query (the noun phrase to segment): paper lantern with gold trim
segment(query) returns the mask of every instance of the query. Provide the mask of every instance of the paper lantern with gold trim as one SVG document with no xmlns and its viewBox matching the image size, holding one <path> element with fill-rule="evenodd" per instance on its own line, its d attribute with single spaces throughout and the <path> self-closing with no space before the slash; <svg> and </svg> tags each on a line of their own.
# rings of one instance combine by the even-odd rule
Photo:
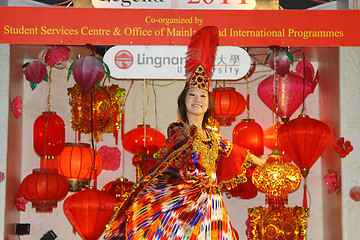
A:
<svg viewBox="0 0 360 240">
<path fill-rule="evenodd" d="M 96 150 L 95 154 L 94 151 L 90 146 L 90 144 L 82 143 L 66 143 L 66 146 L 61 154 L 57 156 L 58 162 L 58 172 L 62 175 L 67 179 L 69 183 L 69 191 L 79 191 L 83 188 L 88 184 L 90 179 L 93 179 L 101 173 L 103 165 L 103 162 L 101 156 Z"/>
</svg>

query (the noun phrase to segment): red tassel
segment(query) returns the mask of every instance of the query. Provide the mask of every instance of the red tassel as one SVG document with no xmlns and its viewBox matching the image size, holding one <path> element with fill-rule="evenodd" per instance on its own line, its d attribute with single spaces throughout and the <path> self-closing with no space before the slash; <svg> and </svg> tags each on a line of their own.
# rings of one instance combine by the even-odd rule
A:
<svg viewBox="0 0 360 240">
<path fill-rule="evenodd" d="M 303 203 L 303 207 L 307 208 L 307 186 L 305 181 L 304 188 Z"/>
</svg>

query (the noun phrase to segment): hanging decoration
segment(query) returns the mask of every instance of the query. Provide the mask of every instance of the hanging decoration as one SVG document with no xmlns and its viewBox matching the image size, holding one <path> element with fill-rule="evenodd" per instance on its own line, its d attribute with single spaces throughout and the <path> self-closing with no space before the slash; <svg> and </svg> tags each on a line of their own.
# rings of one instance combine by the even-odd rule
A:
<svg viewBox="0 0 360 240">
<path fill-rule="evenodd" d="M 318 120 L 313 119 L 306 115 L 299 115 L 299 117 L 284 124 L 278 129 L 278 138 L 281 145 L 288 156 L 296 165 L 300 169 L 302 176 L 306 179 L 310 169 L 323 152 L 330 138 L 330 128 L 324 123 Z M 304 185 L 304 206 L 307 207 L 306 188 L 306 182 Z"/>
<path fill-rule="evenodd" d="M 219 122 L 220 126 L 229 126 L 235 121 L 235 117 L 241 114 L 245 109 L 245 98 L 239 93 L 235 91 L 235 88 L 231 87 L 217 87 L 219 88 L 214 88 L 211 94 L 214 99 L 215 103 L 215 119 Z"/>
<path fill-rule="evenodd" d="M 27 204 L 28 200 L 25 199 L 21 193 L 20 189 L 16 192 L 15 197 L 15 206 L 18 211 L 25 211 L 26 206 L 25 205 Z"/>
<path fill-rule="evenodd" d="M 341 176 L 333 169 L 328 169 L 328 174 L 325 175 L 324 178 L 325 183 L 328 185 L 328 194 L 334 193 L 334 192 L 338 195 L 341 190 Z"/>
<path fill-rule="evenodd" d="M 349 194 L 351 198 L 355 201 L 360 201 L 360 187 L 358 186 L 356 186 L 351 189 Z"/>
<path fill-rule="evenodd" d="M 290 66 L 290 65 L 294 63 L 292 54 L 284 48 L 277 46 L 271 46 L 270 48 L 271 50 L 268 55 L 270 67 L 274 70 L 282 77 L 283 77 L 289 72 Z"/>
<path fill-rule="evenodd" d="M 41 157 L 50 156 L 55 156 L 61 153 L 65 146 L 65 124 L 61 117 L 56 114 L 56 112 L 44 112 L 35 120 L 33 128 L 33 143 L 35 152 Z"/>
<path fill-rule="evenodd" d="M 265 164 L 255 169 L 252 176 L 252 180 L 254 184 L 258 189 L 260 191 L 266 194 L 266 202 L 269 206 L 274 207 L 279 207 L 283 206 L 287 204 L 288 198 L 288 194 L 298 189 L 301 179 L 300 171 L 294 166 L 286 161 L 283 157 L 278 150 L 274 150 L 269 156 Z"/>
<path fill-rule="evenodd" d="M 299 61 L 296 67 L 296 71 L 294 71 L 294 73 L 302 78 L 306 81 L 307 85 L 310 85 L 311 87 L 311 93 L 313 93 L 319 81 L 319 75 L 317 70 L 315 74 L 315 71 L 313 66 L 310 62 L 306 61 Z"/>
<path fill-rule="evenodd" d="M 15 117 L 17 118 L 21 116 L 22 101 L 21 96 L 18 96 L 14 98 L 11 103 L 11 110 L 14 116 Z"/>
<path fill-rule="evenodd" d="M 114 213 L 114 208 L 117 202 L 114 196 L 111 195 L 104 191 L 100 191 L 96 189 L 89 188 L 81 191 L 74 194 L 69 197 L 64 201 L 63 210 L 67 218 L 71 224 L 81 237 L 82 239 L 87 240 L 97 240 L 101 236 L 105 229 L 107 224 L 110 220 Z"/>
<path fill-rule="evenodd" d="M 58 162 L 58 170 L 59 174 L 63 176 L 68 180 L 69 184 L 69 191 L 73 192 L 78 191 L 87 186 L 90 180 L 95 178 L 101 173 L 103 166 L 103 161 L 99 153 L 93 150 L 90 146 L 90 144 L 82 143 L 65 143 L 66 146 L 62 152 L 57 158 Z"/>
<path fill-rule="evenodd" d="M 137 128 L 131 130 L 124 135 L 122 141 L 123 146 L 125 150 L 133 154 L 146 155 L 157 152 L 161 148 L 165 142 L 165 136 L 159 131 L 155 129 L 150 127 L 150 125 L 138 125 Z"/>
<path fill-rule="evenodd" d="M 98 151 L 99 155 L 100 154 L 103 161 L 103 169 L 105 170 L 109 170 L 113 171 L 117 170 L 120 166 L 121 157 L 121 153 L 119 149 L 116 147 L 110 147 L 103 145 L 105 146 L 100 147 Z"/>
<path fill-rule="evenodd" d="M 277 72 L 276 76 L 277 82 L 277 96 L 277 109 L 275 108 L 275 104 L 274 97 L 275 99 L 274 88 L 274 75 L 270 76 L 263 80 L 258 86 L 258 93 L 259 97 L 265 105 L 285 122 L 289 120 L 292 115 L 301 105 L 303 101 L 303 87 L 304 87 L 305 99 L 310 93 L 312 88 L 311 88 L 310 84 L 306 82 L 304 86 L 304 81 L 301 77 L 296 74 L 292 72 L 288 72 L 284 77 L 280 76 Z"/>
<path fill-rule="evenodd" d="M 72 88 L 68 88 L 69 102 L 71 109 L 72 116 L 71 121 L 73 130 L 79 132 L 79 142 L 81 137 L 80 133 L 89 134 L 92 132 L 91 125 L 91 119 L 93 119 L 93 133 L 96 141 L 100 140 L 99 134 L 104 133 L 112 133 L 115 139 L 115 143 L 118 144 L 118 131 L 120 127 L 121 114 L 123 113 L 123 99 L 125 95 L 125 90 L 115 85 L 93 88 L 93 100 L 91 99 L 91 92 L 83 94 L 78 85 L 74 85 Z M 90 102 L 93 101 L 93 106 Z M 94 108 L 91 110 L 91 106 Z"/>
<path fill-rule="evenodd" d="M 334 150 L 338 153 L 341 158 L 345 158 L 352 150 L 353 152 L 353 146 L 352 146 L 350 141 L 345 141 L 343 136 L 342 138 L 341 136 L 334 146 Z"/>
<path fill-rule="evenodd" d="M 132 190 L 132 186 L 136 183 L 129 181 L 125 178 L 118 178 L 114 181 L 112 181 L 106 184 L 102 189 L 102 191 L 104 191 L 108 193 L 116 198 L 117 202 L 121 202 L 124 201 L 125 197 L 125 194 L 131 191 Z"/>
<path fill-rule="evenodd" d="M 57 202 L 65 198 L 68 192 L 68 183 L 66 179 L 62 176 L 57 173 L 55 169 L 39 168 L 41 169 L 34 169 L 32 174 L 28 175 L 22 182 L 20 188 L 21 193 L 26 200 L 32 202 L 32 207 L 36 208 L 36 212 L 40 212 L 43 213 L 48 212 L 52 212 L 53 208 L 57 207 Z"/>
<path fill-rule="evenodd" d="M 264 146 L 269 149 L 272 150 L 278 149 L 278 150 L 282 152 L 283 151 L 283 147 L 281 145 L 278 140 L 278 131 L 279 127 L 284 123 L 279 122 L 271 126 L 264 131 Z"/>
<path fill-rule="evenodd" d="M 253 172 L 256 166 L 249 163 L 244 163 L 246 158 L 247 152 L 245 148 L 241 147 L 234 143 L 232 151 L 228 157 L 220 157 L 219 161 L 217 164 L 217 168 L 216 172 L 217 176 L 219 182 L 227 182 L 227 184 L 224 184 L 225 189 L 234 197 L 239 197 L 243 199 L 249 199 L 253 198 L 257 196 L 257 189 L 251 180 Z M 239 175 L 243 173 L 243 164 L 247 164 L 245 174 L 247 181 L 243 182 L 231 182 L 231 179 L 235 179 Z"/>
<path fill-rule="evenodd" d="M 307 222 L 307 218 L 309 215 L 309 209 L 296 206 L 297 207 L 283 207 L 279 208 L 267 207 L 259 207 L 249 208 L 248 212 L 250 224 L 248 224 L 252 227 L 251 231 L 247 231 L 247 235 L 248 239 L 257 240 L 292 239 L 290 240 L 304 240 L 306 235 Z"/>
<path fill-rule="evenodd" d="M 79 86 L 83 94 L 87 92 L 102 80 L 105 74 L 105 68 L 110 81 L 110 74 L 109 69 L 105 63 L 99 58 L 91 56 L 85 56 L 87 57 L 82 57 L 75 60 L 70 67 L 68 73 L 68 79 L 69 79 L 71 71 L 73 72 L 74 80 Z"/>
<path fill-rule="evenodd" d="M 24 73 L 26 80 L 32 83 L 36 83 L 37 84 L 43 81 L 47 76 L 48 75 L 47 72 L 46 66 L 40 61 L 36 60 L 28 63 L 24 66 Z"/>
<path fill-rule="evenodd" d="M 40 52 L 38 57 L 40 61 L 52 67 L 55 67 L 61 69 L 65 67 L 65 66 L 64 62 L 69 58 L 69 54 L 70 50 L 67 46 L 56 45 L 44 50 Z"/>
<path fill-rule="evenodd" d="M 65 146 L 65 124 L 61 117 L 56 114 L 56 112 L 48 111 L 44 112 L 35 120 L 33 128 L 33 143 L 34 149 L 37 154 L 41 158 L 40 163 L 40 168 L 57 168 L 57 163 L 55 159 L 55 156 L 59 155 L 63 150 Z"/>
</svg>

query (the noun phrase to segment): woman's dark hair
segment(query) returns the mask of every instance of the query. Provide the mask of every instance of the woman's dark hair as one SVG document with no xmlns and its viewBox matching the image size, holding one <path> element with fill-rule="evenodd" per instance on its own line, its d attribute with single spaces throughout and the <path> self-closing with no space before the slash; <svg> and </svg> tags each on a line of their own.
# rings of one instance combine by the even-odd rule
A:
<svg viewBox="0 0 360 240">
<path fill-rule="evenodd" d="M 183 122 L 188 123 L 187 113 L 186 110 L 186 106 L 185 101 L 187 93 L 189 90 L 189 88 L 185 88 L 187 89 L 183 89 L 183 90 L 179 96 L 177 101 L 181 119 Z M 202 127 L 206 127 L 207 124 L 209 124 L 209 118 L 213 115 L 215 107 L 215 105 L 214 100 L 209 92 L 208 91 L 209 106 L 208 110 L 205 112 L 202 124 Z"/>
</svg>

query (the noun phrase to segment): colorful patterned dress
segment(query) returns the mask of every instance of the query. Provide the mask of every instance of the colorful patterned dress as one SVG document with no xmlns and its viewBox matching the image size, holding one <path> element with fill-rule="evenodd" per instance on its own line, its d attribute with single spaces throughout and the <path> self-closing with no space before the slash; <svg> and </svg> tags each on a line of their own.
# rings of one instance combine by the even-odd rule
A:
<svg viewBox="0 0 360 240">
<path fill-rule="evenodd" d="M 111 240 L 189 240 L 236 240 L 235 233 L 230 222 L 229 217 L 222 198 L 219 186 L 216 179 L 216 161 L 219 154 L 227 156 L 230 152 L 232 147 L 231 143 L 223 139 L 218 134 L 207 128 L 207 137 L 203 138 L 196 132 L 196 126 L 189 128 L 182 123 L 171 123 L 168 129 L 168 138 L 162 153 L 163 160 L 158 163 L 150 172 L 150 174 L 141 179 L 133 188 L 132 192 L 128 194 L 126 201 L 116 206 L 116 213 L 107 228 L 105 238 Z"/>
</svg>

